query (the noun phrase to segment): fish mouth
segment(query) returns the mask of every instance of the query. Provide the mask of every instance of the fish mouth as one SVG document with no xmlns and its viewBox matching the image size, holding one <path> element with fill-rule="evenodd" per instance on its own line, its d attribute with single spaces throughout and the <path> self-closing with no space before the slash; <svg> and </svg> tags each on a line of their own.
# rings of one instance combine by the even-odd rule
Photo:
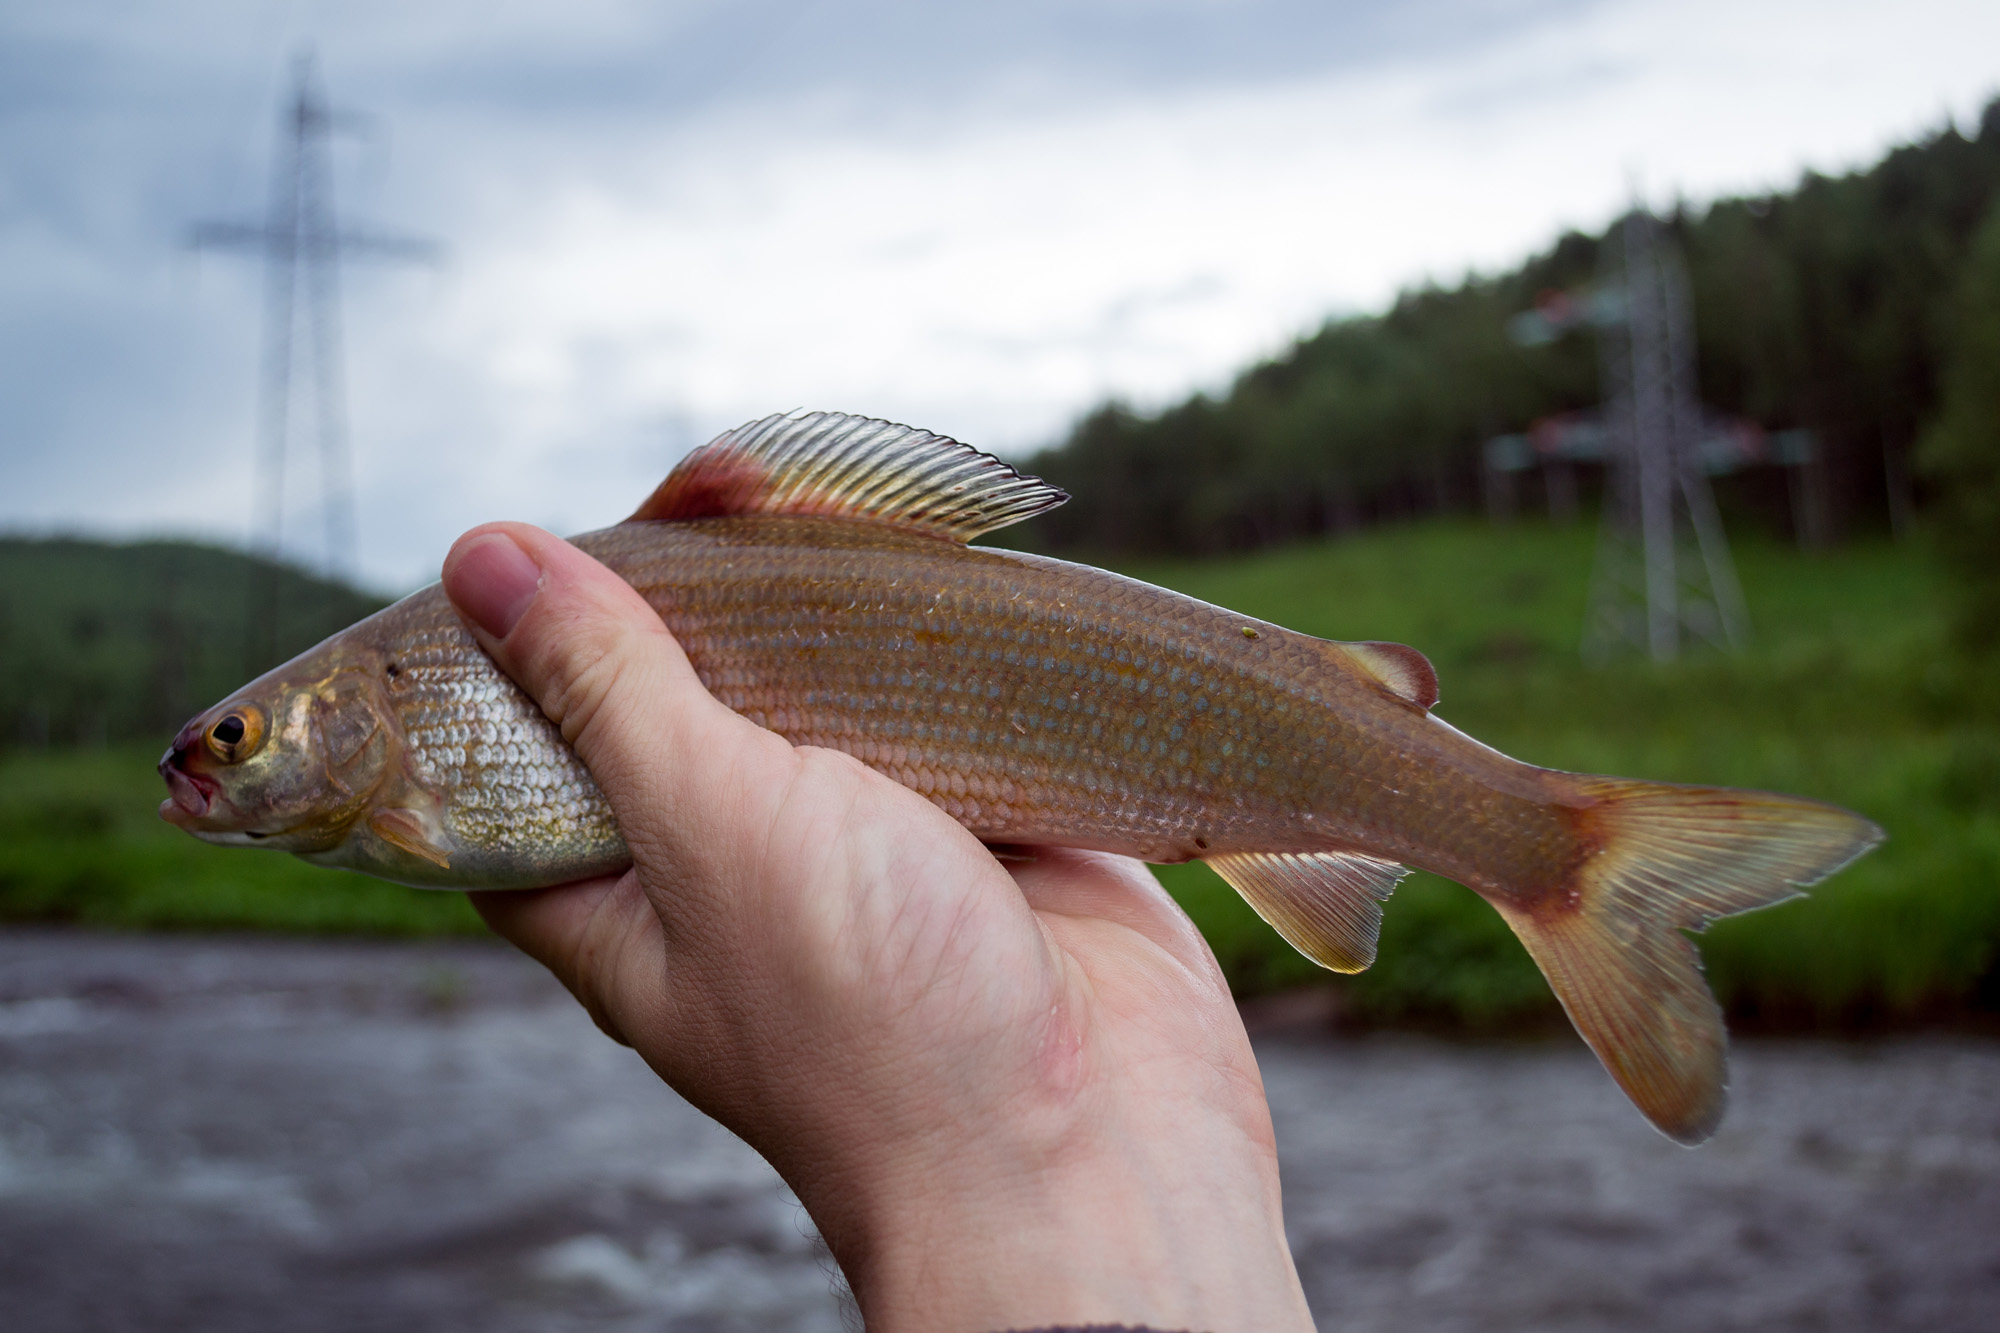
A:
<svg viewBox="0 0 2000 1333">
<path fill-rule="evenodd" d="M 168 785 L 170 797 L 160 805 L 159 814 L 168 822 L 185 828 L 209 814 L 219 786 L 214 780 L 204 775 L 191 773 L 181 766 L 182 751 L 170 748 L 158 763 L 158 770 Z"/>
</svg>

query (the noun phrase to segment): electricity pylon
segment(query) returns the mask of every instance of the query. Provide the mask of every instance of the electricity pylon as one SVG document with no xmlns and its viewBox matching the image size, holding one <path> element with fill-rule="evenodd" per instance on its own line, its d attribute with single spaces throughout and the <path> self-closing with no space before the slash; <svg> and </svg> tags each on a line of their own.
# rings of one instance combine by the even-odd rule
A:
<svg viewBox="0 0 2000 1333">
<path fill-rule="evenodd" d="M 1695 370 L 1691 301 L 1682 257 L 1649 211 L 1636 206 L 1607 239 L 1600 266 L 1599 292 L 1617 295 L 1597 323 L 1609 444 L 1607 477 L 1597 560 L 1582 646 L 1586 659 L 1601 662 L 1628 648 L 1641 648 L 1657 661 L 1672 660 L 1690 635 L 1731 651 L 1747 641 L 1749 622 L 1700 453 L 1702 425 Z"/>
<path fill-rule="evenodd" d="M 327 573 L 337 578 L 354 574 L 356 537 L 342 365 L 339 277 L 341 260 L 355 257 L 430 261 L 440 250 L 432 241 L 340 225 L 336 216 L 331 165 L 331 138 L 351 122 L 328 107 L 311 53 L 296 57 L 291 87 L 280 111 L 267 213 L 261 222 L 212 222 L 195 225 L 188 240 L 196 248 L 247 252 L 261 257 L 265 266 L 265 325 L 255 472 L 259 548 L 274 562 L 282 556 L 287 461 L 293 450 L 293 387 L 302 358 L 309 365 Z M 275 605 L 265 608 L 275 631 Z M 303 340 L 306 358 L 295 353 Z"/>
</svg>

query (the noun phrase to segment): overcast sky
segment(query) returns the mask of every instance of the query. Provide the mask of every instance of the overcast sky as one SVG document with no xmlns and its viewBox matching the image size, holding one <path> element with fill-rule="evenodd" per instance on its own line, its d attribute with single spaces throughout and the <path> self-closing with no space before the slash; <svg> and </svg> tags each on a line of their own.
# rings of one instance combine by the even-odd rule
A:
<svg viewBox="0 0 2000 1333">
<path fill-rule="evenodd" d="M 1966 126 L 2000 86 L 2000 6 L 1989 0 L 1004 0 L 490 0 L 425 3 L 71 2 L 0 9 L 0 531 L 194 534 L 243 543 L 260 527 L 251 483 L 261 274 L 246 258 L 190 256 L 181 243 L 195 221 L 258 217 L 290 54 L 312 42 L 334 101 L 366 113 L 366 132 L 337 149 L 337 196 L 348 219 L 436 238 L 449 248 L 440 269 L 357 264 L 344 275 L 347 378 L 365 579 L 395 590 L 429 579 L 452 535 L 479 520 L 515 516 L 573 532 L 622 517 L 691 443 L 745 419 L 801 405 L 886 415 L 1015 455 L 1052 440 L 1108 395 L 1151 406 L 1228 378 L 1334 313 L 1381 308 L 1401 286 L 1512 264 L 1568 227 L 1599 228 L 1637 188 L 1656 202 L 1786 186 L 1806 167 L 1841 171 L 1954 118 Z M 301 560 L 321 558 L 310 513 L 286 518 Z"/>
</svg>

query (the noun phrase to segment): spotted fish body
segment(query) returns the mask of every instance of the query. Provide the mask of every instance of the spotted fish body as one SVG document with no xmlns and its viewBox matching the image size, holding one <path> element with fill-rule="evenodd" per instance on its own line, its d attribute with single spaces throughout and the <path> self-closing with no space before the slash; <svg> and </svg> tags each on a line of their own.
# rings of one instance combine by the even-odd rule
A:
<svg viewBox="0 0 2000 1333">
<path fill-rule="evenodd" d="M 1355 844 L 1477 877 L 1480 863 L 1517 845 L 1519 827 L 1551 812 L 1541 772 L 1478 748 L 1479 781 L 1435 762 L 1464 739 L 1336 657 L 1340 647 L 1115 575 L 1034 556 L 953 545 L 850 519 L 748 517 L 626 524 L 576 541 L 640 590 L 676 635 L 706 686 L 726 705 L 796 743 L 840 749 L 926 796 L 988 842 L 1098 847 L 1164 863 L 1243 852 L 1311 852 Z M 418 780 L 439 795 L 454 850 L 450 865 L 404 865 L 405 879 L 501 887 L 562 882 L 624 863 L 609 804 L 541 711 L 493 666 L 434 587 L 347 632 L 381 658 L 389 696 Z M 1517 825 L 1501 847 L 1481 848 L 1479 828 Z M 1463 845 L 1439 845 L 1455 823 Z"/>
<path fill-rule="evenodd" d="M 710 691 L 731 708 L 796 742 L 844 750 L 926 796 L 989 842 L 1097 846 L 1164 863 L 1239 852 L 1321 852 L 1334 845 L 1467 866 L 1481 854 L 1469 845 L 1440 855 L 1437 826 L 1509 797 L 1491 782 L 1439 783 L 1438 750 L 1460 738 L 1356 667 L 1342 648 L 1123 577 L 1037 556 L 956 546 L 859 522 L 751 517 L 612 529 L 581 544 L 644 593 L 677 636 Z M 1428 852 L 1417 848 L 1411 816 L 1432 834 Z M 1502 760 L 1530 787 L 1537 771 Z M 1524 802 L 1514 817 L 1529 821 L 1540 806 Z"/>
<path fill-rule="evenodd" d="M 1100 570 L 966 544 L 966 538 L 1060 502 L 1060 493 L 947 439 L 857 418 L 815 414 L 755 422 L 694 454 L 627 523 L 576 539 L 653 605 L 719 701 L 796 743 L 840 749 L 927 797 L 989 843 L 1099 847 L 1162 863 L 1204 858 L 1295 946 L 1328 967 L 1355 971 L 1372 961 L 1382 902 L 1408 864 L 1439 872 L 1479 890 L 1515 928 L 1608 1068 L 1656 1125 L 1687 1142 L 1706 1136 L 1722 1108 L 1723 1032 L 1683 929 L 1786 897 L 1872 846 L 1880 830 L 1846 811 L 1793 797 L 1579 776 L 1523 765 L 1464 736 L 1429 713 L 1437 692 L 1428 662 L 1407 647 L 1321 641 Z M 191 723 L 161 766 L 175 792 L 167 816 L 216 841 L 258 841 L 408 883 L 453 887 L 534 887 L 616 870 L 628 862 L 610 806 L 556 729 L 479 649 L 435 586 L 360 623 Z M 297 751 L 318 757 L 283 778 L 277 756 Z M 240 799 L 218 774 L 240 763 Z"/>
<path fill-rule="evenodd" d="M 465 629 L 439 587 L 432 586 L 355 625 L 339 637 L 341 654 L 379 672 L 391 725 L 402 738 L 409 780 L 432 799 L 440 829 L 439 856 L 427 858 L 389 841 L 357 836 L 306 858 L 423 886 L 516 888 L 556 884 L 620 869 L 630 861 L 609 804 L 590 774 L 538 706 L 498 669 Z"/>
</svg>

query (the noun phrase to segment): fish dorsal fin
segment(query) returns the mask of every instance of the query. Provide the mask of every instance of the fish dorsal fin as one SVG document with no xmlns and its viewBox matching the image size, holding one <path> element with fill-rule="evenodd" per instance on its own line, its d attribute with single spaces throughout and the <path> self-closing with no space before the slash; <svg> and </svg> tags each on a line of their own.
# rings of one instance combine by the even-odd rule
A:
<svg viewBox="0 0 2000 1333">
<path fill-rule="evenodd" d="M 1394 695 L 1426 711 L 1435 705 L 1439 696 L 1437 679 L 1433 666 L 1423 654 L 1400 643 L 1366 641 L 1362 642 L 1341 642 L 1334 644 L 1356 667 Z"/>
<path fill-rule="evenodd" d="M 1354 853 L 1326 852 L 1318 853 L 1238 853 L 1204 858 L 1208 864 L 1245 898 L 1252 908 L 1297 950 L 1323 967 L 1348 974 L 1365 970 L 1375 959 L 1381 919 L 1381 904 L 1408 871 L 1401 865 Z"/>
<path fill-rule="evenodd" d="M 877 419 L 828 412 L 796 413 L 769 416 L 723 434 L 686 457 L 631 518 L 635 520 L 679 520 L 752 514 L 851 518 L 878 522 L 960 543 L 1059 506 L 1069 497 L 1056 487 L 945 436 Z"/>
</svg>

